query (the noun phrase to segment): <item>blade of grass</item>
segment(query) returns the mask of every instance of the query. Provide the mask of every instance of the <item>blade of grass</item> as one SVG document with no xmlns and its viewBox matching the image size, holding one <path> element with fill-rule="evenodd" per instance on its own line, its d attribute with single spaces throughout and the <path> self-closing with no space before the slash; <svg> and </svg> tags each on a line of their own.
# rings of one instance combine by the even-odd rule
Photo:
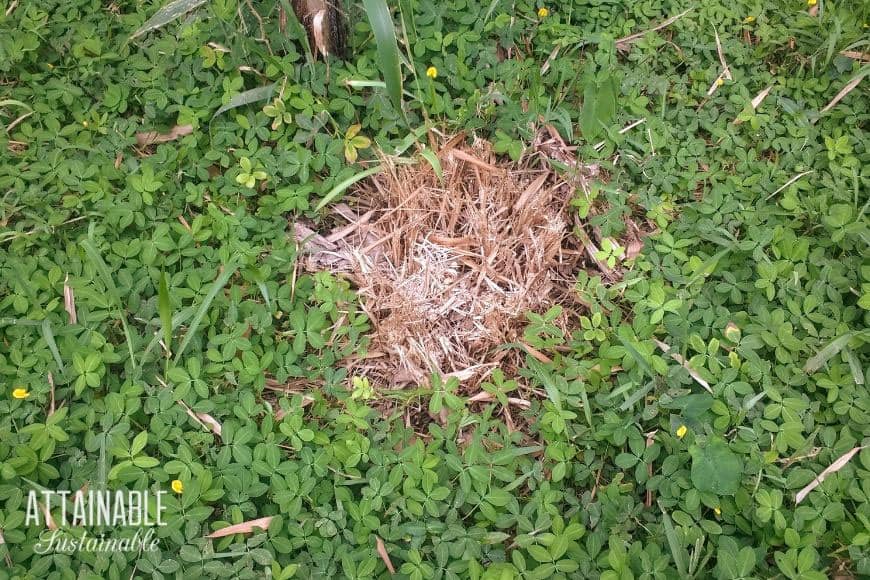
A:
<svg viewBox="0 0 870 580">
<path fill-rule="evenodd" d="M 583 406 L 584 415 L 587 422 L 590 427 L 593 427 L 592 418 L 591 408 L 589 402 L 587 390 L 583 381 L 578 379 L 577 382 L 580 391 L 581 399 Z"/>
<path fill-rule="evenodd" d="M 649 376 L 655 378 L 656 375 L 644 356 L 638 351 L 630 341 L 618 335 L 618 338 L 629 354 L 638 364 L 645 373 Z"/>
<path fill-rule="evenodd" d="M 41 328 L 42 334 L 61 374 L 66 375 L 65 368 L 57 346 L 51 325 L 48 319 L 44 319 L 42 323 Z"/>
<path fill-rule="evenodd" d="M 444 180 L 443 171 L 440 161 L 437 156 L 432 149 L 426 148 L 419 152 L 423 158 L 428 161 L 439 180 L 443 184 Z"/>
<path fill-rule="evenodd" d="M 146 22 L 130 36 L 129 40 L 132 40 L 149 32 L 157 29 L 163 26 L 198 7 L 206 3 L 209 0 L 173 0 L 159 10 Z"/>
<path fill-rule="evenodd" d="M 669 515 L 659 501 L 659 506 L 663 514 L 663 523 L 667 540 L 680 578 L 685 578 L 689 576 L 688 571 L 688 565 L 686 559 L 687 554 L 679 541 L 672 521 Z"/>
<path fill-rule="evenodd" d="M 271 98 L 275 90 L 277 82 L 272 84 L 259 87 L 242 92 L 232 97 L 228 103 L 222 106 L 216 111 L 212 117 L 213 119 L 223 113 L 229 110 Z"/>
<path fill-rule="evenodd" d="M 854 331 L 841 335 L 830 342 L 815 355 L 808 360 L 803 370 L 808 373 L 814 373 L 824 365 L 829 360 L 842 351 L 852 339 L 858 336 L 865 338 L 870 336 L 870 332 L 866 331 Z"/>
<path fill-rule="evenodd" d="M 349 79 L 344 81 L 346 86 L 353 88 L 386 88 L 386 83 L 382 81 L 369 80 L 359 79 Z"/>
<path fill-rule="evenodd" d="M 549 398 L 556 408 L 561 410 L 561 396 L 559 391 L 552 378 L 542 363 L 532 358 L 528 358 L 528 367 L 545 389 Z"/>
<path fill-rule="evenodd" d="M 91 239 L 86 239 L 80 243 L 87 256 L 96 269 L 106 288 L 106 290 L 118 311 L 118 317 L 122 325 L 130 356 L 132 366 L 135 371 L 137 366 L 134 354 L 132 335 L 126 319 L 125 312 L 118 289 L 104 260 Z"/>
<path fill-rule="evenodd" d="M 853 379 L 856 385 L 864 385 L 865 381 L 863 372 L 861 362 L 852 350 L 847 347 L 843 351 L 849 364 Z"/>
<path fill-rule="evenodd" d="M 393 19 L 385 0 L 363 0 L 363 4 L 376 41 L 379 65 L 383 71 L 384 80 L 387 86 L 388 95 L 399 113 L 403 115 L 402 102 L 402 79 L 396 30 L 394 24 Z"/>
<path fill-rule="evenodd" d="M 158 287 L 158 310 L 162 328 L 164 344 L 166 349 L 167 354 L 171 353 L 172 323 L 171 303 L 170 303 L 166 273 L 164 270 L 161 274 Z"/>
<path fill-rule="evenodd" d="M 182 325 L 193 315 L 194 309 L 191 307 L 187 307 L 182 309 L 172 317 L 171 326 L 173 331 Z M 140 358 L 140 365 L 146 361 L 149 354 L 157 345 L 161 336 L 156 332 L 144 351 Z"/>
<path fill-rule="evenodd" d="M 227 283 L 239 267 L 238 263 L 232 261 L 225 265 L 223 270 L 211 286 L 203 301 L 198 308 L 189 326 L 174 358 L 174 363 L 178 362 L 189 344 L 195 335 L 199 326 L 217 294 Z"/>
<path fill-rule="evenodd" d="M 488 22 L 493 12 L 499 3 L 500 0 L 492 0 L 486 13 L 483 22 L 485 24 Z"/>
<path fill-rule="evenodd" d="M 342 193 L 351 185 L 369 176 L 373 175 L 381 170 L 381 166 L 379 165 L 353 175 L 337 184 L 332 190 L 330 190 L 318 204 L 315 209 L 315 211 L 319 211 L 322 209 Z"/>
<path fill-rule="evenodd" d="M 628 397 L 625 400 L 619 408 L 622 411 L 626 411 L 648 394 L 656 386 L 656 382 L 653 380 L 643 387 L 636 390 Z"/>
</svg>

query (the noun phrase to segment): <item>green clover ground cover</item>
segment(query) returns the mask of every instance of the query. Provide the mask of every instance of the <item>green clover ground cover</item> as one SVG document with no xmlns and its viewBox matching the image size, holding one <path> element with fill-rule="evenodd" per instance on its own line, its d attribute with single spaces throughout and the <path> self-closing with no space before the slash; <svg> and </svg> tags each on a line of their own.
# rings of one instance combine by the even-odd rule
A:
<svg viewBox="0 0 870 580">
<path fill-rule="evenodd" d="M 278 31 L 279 2 L 213 0 L 185 17 L 129 41 L 160 2 L 4 1 L 0 6 L 0 545 L 3 578 L 263 578 L 388 577 L 386 557 L 400 578 L 820 578 L 870 575 L 870 449 L 861 449 L 798 502 L 795 496 L 841 456 L 870 442 L 867 327 L 870 317 L 868 79 L 821 114 L 840 89 L 867 72 L 869 6 L 861 0 L 689 2 L 674 0 L 580 0 L 547 6 L 521 1 L 399 1 L 393 11 L 402 42 L 405 114 L 375 85 L 381 74 L 374 38 L 360 6 L 350 6 L 352 60 L 308 63 L 296 28 Z M 446 426 L 433 421 L 419 434 L 370 408 L 378 390 L 358 379 L 351 397 L 341 359 L 365 349 L 369 324 L 348 284 L 332 275 L 299 273 L 288 220 L 325 214 L 312 209 L 379 149 L 406 151 L 428 124 L 487 135 L 500 153 L 518 159 L 542 123 L 552 124 L 586 161 L 600 162 L 610 178 L 577 200 L 577 210 L 605 235 L 619 240 L 629 214 L 658 224 L 641 255 L 626 262 L 622 248 L 608 247 L 601 257 L 626 273 L 608 286 L 594 271 L 579 274 L 576 288 L 591 313 L 570 337 L 553 331 L 545 315 L 531 317 L 526 339 L 553 361 L 531 359 L 517 377 L 495 371 L 486 387 L 498 402 L 529 386 L 547 394 L 524 412 L 527 433 L 509 431 L 499 403 L 470 405 L 457 382 L 437 380 L 406 395 L 402 405 L 449 411 Z M 23 524 L 28 489 L 79 489 L 172 489 L 158 552 L 35 554 L 40 528 Z M 221 527 L 270 516 L 267 532 L 205 537 Z M 625 43 L 613 42 L 690 9 L 666 28 Z M 732 78 L 721 82 L 717 35 Z M 165 142 L 155 136 L 190 125 Z M 255 4 L 270 44 L 262 42 Z M 297 394 L 273 390 L 290 383 Z M 771 87 L 756 109 L 751 102 Z"/>
</svg>

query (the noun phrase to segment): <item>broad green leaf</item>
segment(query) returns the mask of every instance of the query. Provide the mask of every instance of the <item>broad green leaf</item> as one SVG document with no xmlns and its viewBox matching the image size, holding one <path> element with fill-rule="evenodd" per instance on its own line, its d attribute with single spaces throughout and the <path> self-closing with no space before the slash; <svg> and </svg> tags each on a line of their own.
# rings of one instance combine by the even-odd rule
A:
<svg viewBox="0 0 870 580">
<path fill-rule="evenodd" d="M 703 445 L 694 445 L 688 449 L 692 458 L 691 475 L 692 483 L 700 492 L 713 493 L 719 495 L 733 495 L 738 491 L 743 475 L 743 460 L 730 449 L 726 441 L 718 437 L 712 437 Z"/>
</svg>

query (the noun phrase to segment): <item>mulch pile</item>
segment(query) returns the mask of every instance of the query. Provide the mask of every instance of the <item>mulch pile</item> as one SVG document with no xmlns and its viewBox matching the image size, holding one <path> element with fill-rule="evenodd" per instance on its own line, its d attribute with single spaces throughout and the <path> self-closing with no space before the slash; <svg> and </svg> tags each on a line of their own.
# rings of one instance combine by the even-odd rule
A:
<svg viewBox="0 0 870 580">
<path fill-rule="evenodd" d="M 518 363 L 523 350 L 498 348 L 506 344 L 521 344 L 528 312 L 543 313 L 556 304 L 564 309 L 556 324 L 568 330 L 583 308 L 574 289 L 578 270 L 585 264 L 609 273 L 594 257 L 596 249 L 569 203 L 600 173 L 597 165 L 581 165 L 554 131 L 541 133 L 533 146 L 536 153 L 515 164 L 496 157 L 489 142 L 478 139 L 467 145 L 461 136 L 450 140 L 438 150 L 440 173 L 429 163 L 401 164 L 387 157 L 382 160 L 383 170 L 361 186 L 350 199 L 353 205 L 339 204 L 333 209 L 341 223 L 331 232 L 323 236 L 301 221 L 294 224 L 297 239 L 303 247 L 303 267 L 309 271 L 327 270 L 348 276 L 357 288 L 363 308 L 371 318 L 374 330 L 367 356 L 351 361 L 352 374 L 368 376 L 375 385 L 394 388 L 407 384 L 425 384 L 432 373 L 458 376 L 465 385 L 477 385 L 495 367 L 510 368 Z M 550 168 L 550 158 L 571 169 L 568 179 Z"/>
</svg>

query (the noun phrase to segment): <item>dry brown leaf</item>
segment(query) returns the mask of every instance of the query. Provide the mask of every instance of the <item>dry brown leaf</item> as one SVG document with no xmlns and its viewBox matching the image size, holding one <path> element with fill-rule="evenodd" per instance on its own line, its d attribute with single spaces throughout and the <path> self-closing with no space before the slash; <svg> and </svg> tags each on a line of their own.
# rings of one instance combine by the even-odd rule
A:
<svg viewBox="0 0 870 580">
<path fill-rule="evenodd" d="M 715 79 L 708 90 L 707 95 L 708 97 L 713 95 L 717 91 L 720 86 L 720 81 L 724 81 L 725 72 L 723 72 Z"/>
<path fill-rule="evenodd" d="M 196 416 L 204 423 L 209 427 L 212 432 L 221 437 L 222 431 L 222 427 L 220 423 L 210 415 L 205 413 L 196 413 Z"/>
<path fill-rule="evenodd" d="M 757 109 L 767 96 L 772 89 L 774 85 L 771 85 L 759 93 L 751 102 L 753 109 Z"/>
<path fill-rule="evenodd" d="M 77 324 L 77 315 L 76 311 L 74 291 L 68 283 L 68 273 L 64 282 L 63 292 L 64 296 L 64 306 L 65 310 L 68 314 L 68 318 L 69 324 Z"/>
<path fill-rule="evenodd" d="M 316 12 L 313 16 L 311 22 L 311 30 L 316 50 L 318 52 L 324 56 L 328 56 L 329 52 L 328 45 L 326 40 L 327 36 L 326 29 L 326 17 L 327 13 L 325 9 Z"/>
<path fill-rule="evenodd" d="M 774 85 L 770 85 L 762 91 L 752 99 L 751 104 L 753 110 L 757 110 L 760 105 L 766 98 L 772 89 Z M 732 121 L 734 125 L 738 125 L 743 122 L 740 118 L 736 118 Z"/>
<path fill-rule="evenodd" d="M 236 534 L 252 533 L 258 528 L 263 530 L 267 530 L 274 516 L 269 516 L 252 520 L 229 526 L 208 534 L 205 538 L 219 538 Z"/>
<path fill-rule="evenodd" d="M 822 115 L 831 109 L 860 84 L 863 79 L 868 75 L 866 73 L 858 76 L 853 79 L 843 87 L 831 101 L 831 102 L 822 109 L 819 114 Z"/>
<path fill-rule="evenodd" d="M 390 573 L 391 574 L 395 574 L 395 569 L 392 563 L 383 541 L 379 536 L 375 536 L 376 540 L 376 549 L 379 555 Z"/>
<path fill-rule="evenodd" d="M 488 163 L 482 161 L 476 157 L 460 149 L 456 149 L 450 152 L 450 155 L 454 156 L 457 158 L 472 164 L 482 169 L 496 173 L 505 173 L 502 169 Z"/>
<path fill-rule="evenodd" d="M 552 360 L 544 354 L 539 351 L 521 340 L 517 342 L 523 346 L 523 347 L 528 353 L 530 355 L 537 360 L 545 364 L 548 364 L 552 362 Z"/>
<path fill-rule="evenodd" d="M 53 531 L 59 529 L 54 521 L 47 504 L 41 504 L 37 503 L 42 508 L 47 526 L 49 530 Z"/>
<path fill-rule="evenodd" d="M 491 402 L 496 400 L 490 392 L 482 391 L 472 396 L 467 400 L 470 402 Z M 530 408 L 531 404 L 530 401 L 524 399 L 512 397 L 507 398 L 508 403 L 516 405 L 525 408 Z"/>
<path fill-rule="evenodd" d="M 185 125 L 176 125 L 168 132 L 164 133 L 160 133 L 156 131 L 144 132 L 136 132 L 136 143 L 140 146 L 146 146 L 156 144 L 169 142 L 190 134 L 193 132 L 193 126 L 189 124 Z"/>
<path fill-rule="evenodd" d="M 839 53 L 841 55 L 851 59 L 866 62 L 870 62 L 870 53 L 865 53 L 857 51 L 848 51 L 844 50 Z"/>
<path fill-rule="evenodd" d="M 82 487 L 73 494 L 73 501 L 81 502 L 85 501 L 84 498 L 88 490 L 89 486 L 89 481 L 86 481 Z M 82 520 L 76 519 L 75 515 L 73 515 L 71 521 L 72 526 L 85 526 L 85 521 L 83 518 Z"/>
<path fill-rule="evenodd" d="M 725 80 L 732 80 L 730 69 L 725 59 L 719 36 L 715 28 L 714 30 L 717 51 L 722 71 L 708 89 L 707 96 L 712 96 L 721 85 L 719 84 Z"/>
<path fill-rule="evenodd" d="M 795 505 L 801 503 L 811 491 L 817 487 L 830 475 L 840 470 L 851 460 L 854 455 L 867 446 L 860 446 L 852 449 L 840 457 L 829 466 L 815 478 L 806 486 L 798 492 L 795 498 Z"/>
<path fill-rule="evenodd" d="M 49 384 L 50 388 L 50 402 L 48 414 L 49 417 L 54 414 L 55 410 L 55 384 L 52 373 L 48 371 L 47 376 L 47 380 Z"/>
<path fill-rule="evenodd" d="M 207 413 L 195 412 L 186 404 L 182 401 L 177 401 L 185 410 L 189 416 L 202 426 L 220 437 L 222 433 L 222 426 L 216 419 Z"/>
<path fill-rule="evenodd" d="M 725 58 L 720 39 L 718 32 L 714 26 L 714 32 L 718 55 L 723 71 L 724 78 L 729 80 L 733 80 L 730 70 L 730 68 Z"/>
</svg>

